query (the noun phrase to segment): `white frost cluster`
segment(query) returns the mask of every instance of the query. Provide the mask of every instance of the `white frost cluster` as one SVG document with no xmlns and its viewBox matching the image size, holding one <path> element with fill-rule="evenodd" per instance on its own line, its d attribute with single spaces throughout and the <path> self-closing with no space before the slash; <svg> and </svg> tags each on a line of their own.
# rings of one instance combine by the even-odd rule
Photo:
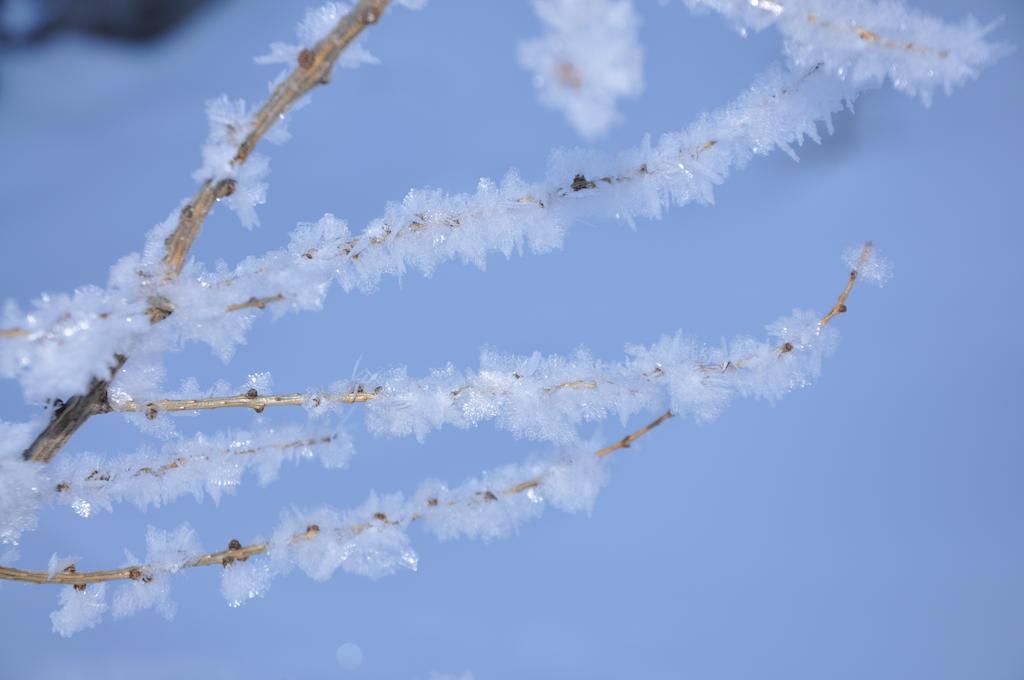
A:
<svg viewBox="0 0 1024 680">
<path fill-rule="evenodd" d="M 577 132 L 588 139 L 599 136 L 621 117 L 616 107 L 619 99 L 639 95 L 643 89 L 643 50 L 639 42 L 638 31 L 640 20 L 631 0 L 533 0 L 533 6 L 545 29 L 543 36 L 521 43 L 519 50 L 519 59 L 523 67 L 531 71 L 542 102 L 551 107 L 562 110 Z"/>
<path fill-rule="evenodd" d="M 115 619 L 125 618 L 143 609 L 153 609 L 166 619 L 173 619 L 176 605 L 170 600 L 170 575 L 176 572 L 190 560 L 202 553 L 202 547 L 194 530 L 186 522 L 170 532 L 149 526 L 146 537 L 147 551 L 145 565 L 136 578 L 118 586 L 113 597 L 112 614 Z M 59 596 L 60 608 L 50 615 L 54 631 L 65 637 L 98 624 L 109 607 L 106 601 L 106 583 L 87 585 L 83 591 L 70 586 L 62 589 Z M 70 558 L 61 559 L 54 555 L 50 561 L 50 575 L 63 570 Z M 126 551 L 127 567 L 140 564 L 131 553 Z"/>
<path fill-rule="evenodd" d="M 48 473 L 43 499 L 73 508 L 81 517 L 89 517 L 99 510 L 112 511 L 114 502 L 129 502 L 142 509 L 164 505 L 189 494 L 198 501 L 208 496 L 216 503 L 223 495 L 232 493 L 241 483 L 246 472 L 255 471 L 259 484 L 266 485 L 275 480 L 283 462 L 308 460 L 318 457 L 325 468 L 343 468 L 354 451 L 349 435 L 338 428 L 311 427 L 296 424 L 279 427 L 268 427 L 247 431 L 232 431 L 210 434 L 198 434 L 166 443 L 158 449 L 145 447 L 131 454 L 110 458 L 90 453 L 64 455 L 57 459 Z"/>
<path fill-rule="evenodd" d="M 146 537 L 147 550 L 144 569 L 140 571 L 139 578 L 129 581 L 118 586 L 113 597 L 112 614 L 115 619 L 125 618 L 142 610 L 153 609 L 165 619 L 173 619 L 176 608 L 170 597 L 170 577 L 184 566 L 187 562 L 204 551 L 194 529 L 186 522 L 171 531 L 162 530 L 152 526 L 148 527 Z M 130 552 L 126 551 L 126 566 L 138 565 L 139 561 Z"/>
<path fill-rule="evenodd" d="M 1010 52 L 1007 44 L 990 42 L 986 39 L 997 23 L 981 24 L 971 16 L 956 25 L 912 8 L 896 0 L 683 0 L 692 10 L 715 10 L 742 29 L 760 30 L 769 26 L 775 26 L 785 38 L 785 54 L 796 69 L 823 63 L 827 71 L 860 87 L 869 87 L 889 80 L 894 88 L 930 103 L 935 89 L 940 88 L 947 93 L 978 75 L 980 71 Z"/>
<path fill-rule="evenodd" d="M 151 526 L 147 529 L 146 541 L 147 549 L 146 564 L 151 568 L 158 571 L 173 573 L 179 570 L 190 559 L 203 551 L 195 530 L 186 522 L 171 531 L 162 530 Z"/>
<path fill-rule="evenodd" d="M 170 577 L 167 573 L 157 572 L 147 572 L 145 581 L 141 578 L 118 586 L 112 598 L 111 611 L 113 618 L 117 620 L 129 617 L 142 610 L 153 609 L 165 619 L 169 621 L 173 619 L 176 612 L 176 606 L 170 598 Z M 128 566 L 140 563 L 128 552 L 126 555 Z"/>
<path fill-rule="evenodd" d="M 893 266 L 890 260 L 879 253 L 876 247 L 872 247 L 870 256 L 865 262 L 861 261 L 862 248 L 850 247 L 843 252 L 843 262 L 852 270 L 857 269 L 858 280 L 874 284 L 880 287 L 885 285 L 893 276 Z"/>
<path fill-rule="evenodd" d="M 72 585 L 61 588 L 59 595 L 60 607 L 50 614 L 53 631 L 66 638 L 76 633 L 96 626 L 101 620 L 108 607 L 106 600 L 106 583 L 90 584 L 85 590 L 76 590 Z"/>
<path fill-rule="evenodd" d="M 200 183 L 208 181 L 215 183 L 221 180 L 230 179 L 235 181 L 234 191 L 225 201 L 234 210 L 245 227 L 250 228 L 260 223 L 254 208 L 266 202 L 267 187 L 266 177 L 269 173 L 269 159 L 260 153 L 251 153 L 244 164 L 235 163 L 234 159 L 239 146 L 251 129 L 253 112 L 248 111 L 244 100 L 231 100 L 225 94 L 207 103 L 207 114 L 209 122 L 209 135 L 202 148 L 203 165 L 193 173 L 193 179 Z"/>
<path fill-rule="evenodd" d="M 221 593 L 231 607 L 236 607 L 240 606 L 250 599 L 263 596 L 269 587 L 271 578 L 269 561 L 264 558 L 251 558 L 245 561 L 236 560 L 225 566 L 221 575 Z"/>
<path fill-rule="evenodd" d="M 31 442 L 35 434 L 41 427 L 39 422 L 19 423 L 15 424 L 0 421 L 0 545 L 9 544 L 17 545 L 22 533 L 36 528 L 42 492 L 47 483 L 42 466 L 22 459 L 22 452 Z"/>
</svg>

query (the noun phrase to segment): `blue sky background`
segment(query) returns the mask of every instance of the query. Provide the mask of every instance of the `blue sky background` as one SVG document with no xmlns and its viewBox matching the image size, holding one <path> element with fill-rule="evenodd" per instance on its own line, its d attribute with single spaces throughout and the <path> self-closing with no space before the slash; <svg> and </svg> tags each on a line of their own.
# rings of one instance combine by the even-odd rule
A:
<svg viewBox="0 0 1024 680">
<path fill-rule="evenodd" d="M 472 367 L 485 343 L 516 352 L 565 353 L 584 343 L 600 357 L 618 359 L 626 342 L 648 342 L 679 328 L 712 343 L 739 333 L 753 334 L 794 307 L 828 308 L 844 281 L 843 248 L 871 237 L 896 264 L 896 278 L 883 289 L 857 288 L 839 325 L 841 344 L 818 383 L 775 404 L 739 402 L 710 426 L 675 420 L 613 462 L 613 478 L 590 517 L 551 512 L 506 541 L 444 543 L 413 529 L 421 569 L 376 581 L 340 574 L 324 585 L 295 574 L 275 582 L 267 597 L 233 610 L 221 599 L 216 569 L 193 570 L 173 581 L 178 617 L 169 624 L 150 611 L 61 640 L 49 629 L 58 589 L 5 583 L 0 589 L 0 678 L 428 678 L 433 671 L 473 671 L 477 680 L 516 678 L 896 679 L 1024 679 L 1024 439 L 1021 433 L 1021 288 L 1024 73 L 1020 50 L 950 98 L 939 95 L 930 109 L 889 89 L 867 93 L 824 145 L 802 148 L 800 164 L 780 154 L 757 160 L 719 189 L 715 207 L 687 207 L 633 230 L 609 219 L 573 229 L 563 252 L 490 261 L 486 272 L 451 263 L 429 278 L 387 279 L 375 295 L 332 293 L 325 312 L 260 322 L 228 367 L 198 345 L 168 359 L 170 385 L 187 376 L 241 383 L 249 372 L 270 370 L 278 390 L 291 391 L 349 376 L 356 364 L 373 369 L 404 362 L 415 375 L 448 361 Z M 0 56 L 0 296 L 26 302 L 39 293 L 103 282 L 115 258 L 142 245 L 142 234 L 190 193 L 206 128 L 202 102 L 223 92 L 259 102 L 274 71 L 250 63 L 273 40 L 287 40 L 306 3 L 224 0 L 168 38 L 142 48 L 68 36 Z M 384 63 L 338 74 L 292 122 L 293 141 L 271 148 L 270 200 L 260 211 L 263 226 L 246 233 L 227 209 L 216 209 L 192 251 L 199 259 L 231 261 L 284 244 L 293 225 L 331 211 L 359 227 L 412 186 L 471 190 L 480 176 L 500 177 L 510 165 L 537 178 L 551 148 L 578 143 L 560 114 L 537 105 L 529 76 L 515 65 L 516 42 L 539 31 L 527 2 L 432 2 L 424 12 L 393 11 L 372 31 L 367 45 Z M 358 504 L 369 490 L 410 490 L 428 475 L 453 481 L 540 449 L 489 429 L 437 432 L 426 441 L 376 439 L 355 418 L 351 421 L 359 453 L 347 471 L 325 473 L 317 463 L 288 467 L 268 489 L 250 483 L 218 505 L 187 500 L 144 514 L 127 505 L 85 522 L 63 508 L 43 512 L 41 528 L 23 541 L 21 566 L 43 567 L 52 552 L 82 555 L 82 569 L 120 564 L 124 547 L 143 554 L 145 527 L 192 522 L 209 550 L 270 531 L 283 507 Z M 624 105 L 626 121 L 598 146 L 612 151 L 690 122 L 700 111 L 728 102 L 780 53 L 773 31 L 740 40 L 721 20 L 642 0 L 647 92 Z M 916 5 L 950 19 L 1006 17 L 998 37 L 1024 46 L 1024 6 L 1018 0 L 916 1 Z M 143 439 L 130 424 L 110 416 L 93 420 L 75 437 L 69 451 L 129 452 Z M 251 413 L 212 413 L 179 422 L 185 432 L 250 424 Z M 12 382 L 0 383 L 0 418 L 17 421 L 31 415 Z M 353 672 L 339 668 L 334 652 L 346 641 L 361 646 L 364 663 Z M 598 430 L 609 441 L 627 430 L 610 421 Z M 275 413 L 278 423 L 303 416 Z"/>
</svg>

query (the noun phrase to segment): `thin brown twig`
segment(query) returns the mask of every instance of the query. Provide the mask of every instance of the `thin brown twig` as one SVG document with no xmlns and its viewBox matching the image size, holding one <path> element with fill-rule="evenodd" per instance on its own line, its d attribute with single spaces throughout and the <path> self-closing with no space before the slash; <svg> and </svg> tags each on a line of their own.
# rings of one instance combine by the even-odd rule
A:
<svg viewBox="0 0 1024 680">
<path fill-rule="evenodd" d="M 311 398 L 298 392 L 279 395 L 260 395 L 253 389 L 245 394 L 191 399 L 165 399 L 142 403 L 130 401 L 110 406 L 109 412 L 143 412 L 151 419 L 161 412 L 173 412 L 220 409 L 225 408 L 250 408 L 259 413 L 269 406 L 303 406 Z M 836 316 L 846 311 L 846 302 L 858 277 L 858 272 L 870 260 L 874 245 L 868 241 L 863 247 L 844 287 L 833 306 L 818 322 L 823 328 Z M 316 395 L 315 399 L 344 404 L 358 404 L 376 400 L 383 392 L 382 386 L 368 392 L 362 385 L 349 393 Z M 720 373 L 745 368 L 751 357 L 745 357 L 716 364 L 703 364 L 698 367 L 703 373 Z M 590 390 L 599 388 L 599 383 L 591 379 L 578 379 L 563 382 L 544 388 L 544 392 L 549 394 L 565 389 Z M 775 348 L 780 356 L 794 350 L 792 343 L 786 342 Z M 456 399 L 473 388 L 468 385 L 451 391 L 451 398 Z M 664 376 L 664 370 L 657 366 L 652 372 L 644 375 L 650 379 Z M 249 306 L 258 306 L 256 301 Z"/>
<path fill-rule="evenodd" d="M 111 406 L 111 412 L 143 412 L 151 419 L 161 412 L 173 412 L 220 409 L 225 408 L 249 408 L 259 413 L 269 406 L 301 406 L 312 401 L 318 407 L 320 400 L 336 403 L 350 404 L 365 403 L 378 397 L 379 390 L 367 391 L 361 387 L 349 393 L 335 394 L 326 394 L 311 396 L 300 393 L 294 393 L 275 395 L 260 395 L 253 389 L 244 394 L 190 399 L 164 399 L 141 403 L 132 401 L 123 402 Z"/>
<path fill-rule="evenodd" d="M 269 304 L 284 300 L 285 296 L 279 293 L 274 295 L 259 298 L 255 297 L 250 297 L 246 302 L 232 304 L 226 307 L 226 312 L 233 312 L 245 309 L 256 308 L 262 311 Z"/>
<path fill-rule="evenodd" d="M 65 571 L 51 575 L 43 571 L 32 571 L 0 566 L 0 579 L 40 584 L 65 584 L 83 588 L 86 584 L 122 580 L 143 580 L 154 571 L 148 565 L 136 565 L 119 569 L 87 572 Z M 209 566 L 219 564 L 226 567 L 235 561 L 243 561 L 252 556 L 267 552 L 270 546 L 266 541 L 244 546 L 233 538 L 227 550 L 204 554 L 185 563 L 183 567 Z M 620 450 L 629 448 L 633 443 L 676 415 L 670 409 L 657 418 L 614 443 L 600 449 L 593 454 L 599 458 L 604 458 Z M 441 506 L 437 498 L 428 498 L 424 512 L 418 512 L 404 519 L 393 519 L 377 512 L 372 521 L 360 522 L 342 530 L 356 535 L 374 526 L 374 521 L 390 524 L 410 523 L 425 518 L 424 513 Z M 498 493 L 489 489 L 478 491 L 469 502 L 485 503 L 499 501 L 500 495 L 511 495 L 525 492 L 542 484 L 543 477 L 535 477 L 518 483 Z M 819 323 L 823 327 L 838 313 L 835 309 L 844 305 L 857 279 L 857 272 L 870 258 L 873 247 L 869 241 L 864 245 L 860 256 L 836 305 Z M 291 544 L 312 540 L 320 534 L 320 527 L 311 524 L 306 530 L 294 535 L 290 540 Z M 792 350 L 783 345 L 779 352 L 780 357 Z M 444 505 L 452 508 L 459 504 L 453 501 Z"/>
<path fill-rule="evenodd" d="M 869 260 L 873 250 L 873 246 L 872 242 L 868 241 L 864 245 L 854 267 L 851 271 L 846 285 L 838 297 L 837 301 L 820 322 L 821 327 L 826 326 L 834 317 L 847 311 L 846 302 L 855 284 L 859 272 Z"/>
<path fill-rule="evenodd" d="M 240 144 L 233 160 L 232 165 L 244 164 L 259 140 L 304 95 L 314 87 L 329 82 L 333 66 L 344 49 L 368 26 L 377 22 L 391 0 L 360 0 L 314 48 L 301 51 L 296 67 L 273 91 L 268 99 L 254 114 L 249 132 Z M 91 416 L 106 410 L 109 382 L 123 366 L 128 357 L 115 357 L 108 379 L 94 380 L 87 393 L 69 398 L 64 409 L 56 411 L 47 426 L 23 453 L 25 460 L 48 462 L 60 451 L 70 438 Z M 213 205 L 235 191 L 235 182 L 231 179 L 209 179 L 203 183 L 191 201 L 182 209 L 177 226 L 165 242 L 164 279 L 173 279 L 181 272 L 189 251 Z M 158 303 L 149 314 L 152 323 L 158 323 L 174 311 L 167 306 Z"/>
</svg>

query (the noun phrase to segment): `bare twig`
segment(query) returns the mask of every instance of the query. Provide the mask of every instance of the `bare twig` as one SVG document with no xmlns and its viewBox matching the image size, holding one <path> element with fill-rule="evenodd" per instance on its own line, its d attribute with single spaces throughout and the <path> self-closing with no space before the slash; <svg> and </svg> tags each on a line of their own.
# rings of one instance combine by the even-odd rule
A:
<svg viewBox="0 0 1024 680">
<path fill-rule="evenodd" d="M 40 584 L 56 583 L 83 587 L 87 584 L 109 581 L 142 579 L 154 570 L 146 565 L 136 565 L 119 569 L 88 572 L 64 571 L 50 576 L 46 571 L 30 571 L 0 566 L 0 579 Z M 185 563 L 183 567 L 194 567 L 216 565 L 226 566 L 236 560 L 245 560 L 252 556 L 268 552 L 270 545 L 264 542 L 244 546 L 236 540 L 232 540 L 227 550 L 201 555 Z M 657 418 L 614 443 L 595 451 L 595 457 L 603 458 L 628 447 L 674 416 L 670 409 Z M 469 503 L 497 502 L 501 496 L 518 494 L 542 485 L 543 477 L 535 477 L 518 483 L 504 490 L 483 489 L 475 493 Z M 819 323 L 823 327 L 838 313 L 837 308 L 844 305 L 856 282 L 858 270 L 869 260 L 873 246 L 869 242 L 864 245 L 860 256 L 835 306 Z M 339 530 L 350 535 L 357 535 L 374 526 L 374 522 L 393 524 L 409 523 L 423 519 L 426 514 L 418 512 L 404 518 L 390 518 L 379 512 L 370 520 L 352 525 Z M 319 526 L 311 525 L 305 531 L 294 535 L 289 541 L 299 543 L 315 539 L 320 533 Z M 424 513 L 442 506 L 437 498 L 428 498 Z M 793 350 L 788 343 L 779 348 L 779 357 Z M 444 507 L 454 507 L 460 503 L 448 502 Z"/>
<path fill-rule="evenodd" d="M 859 272 L 870 259 L 873 248 L 872 242 L 868 241 L 864 245 L 854 267 L 851 271 L 846 285 L 840 294 L 835 304 L 819 323 L 822 327 L 826 326 L 834 317 L 847 311 L 846 302 L 855 284 Z"/>
<path fill-rule="evenodd" d="M 377 22 L 391 0 L 359 0 L 355 7 L 341 19 L 331 32 L 313 47 L 300 52 L 298 63 L 288 77 L 275 88 L 268 99 L 253 116 L 251 129 L 239 146 L 232 163 L 236 165 L 244 164 L 260 139 L 303 95 L 316 86 L 329 82 L 332 69 L 340 54 L 368 26 Z M 25 460 L 48 462 L 57 454 L 75 432 L 93 415 L 108 409 L 107 394 L 109 383 L 128 359 L 120 355 L 114 362 L 109 379 L 94 380 L 88 392 L 68 398 L 64 410 L 57 411 L 47 426 L 23 453 Z M 233 179 L 210 179 L 203 183 L 193 198 L 181 211 L 176 229 L 167 239 L 164 260 L 165 278 L 173 279 L 181 272 L 190 249 L 212 207 L 218 199 L 228 196 L 236 189 Z M 167 317 L 174 310 L 164 305 L 155 305 L 149 316 L 154 324 Z M 262 309 L 267 301 L 251 300 L 237 308 L 256 307 Z"/>
<path fill-rule="evenodd" d="M 368 402 L 378 397 L 379 390 L 369 392 L 360 387 L 350 393 L 317 395 L 313 397 L 300 393 L 293 393 L 277 395 L 259 395 L 255 389 L 249 390 L 246 394 L 192 399 L 165 399 L 142 403 L 131 401 L 120 403 L 110 409 L 114 412 L 143 412 L 151 419 L 161 412 L 172 412 L 221 409 L 226 408 L 249 408 L 259 413 L 269 406 L 301 406 L 311 401 L 317 406 L 320 400 L 337 403 L 352 404 Z"/>
</svg>

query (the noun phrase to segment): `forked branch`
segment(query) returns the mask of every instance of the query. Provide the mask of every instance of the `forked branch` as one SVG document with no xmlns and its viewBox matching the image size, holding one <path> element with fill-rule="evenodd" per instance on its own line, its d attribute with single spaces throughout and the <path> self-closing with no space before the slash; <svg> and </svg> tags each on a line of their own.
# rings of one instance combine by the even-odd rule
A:
<svg viewBox="0 0 1024 680">
<path fill-rule="evenodd" d="M 235 166 L 244 164 L 260 139 L 304 95 L 315 86 L 328 83 L 334 65 L 340 55 L 366 27 L 377 22 L 391 0 L 361 0 L 344 16 L 332 30 L 312 48 L 303 50 L 293 71 L 275 89 L 253 117 L 250 131 L 239 145 L 232 162 Z M 69 398 L 54 414 L 47 426 L 23 453 L 25 460 L 48 462 L 58 453 L 78 429 L 93 415 L 108 410 L 107 393 L 110 382 L 127 361 L 127 357 L 118 354 L 112 361 L 110 377 L 103 380 L 95 379 L 86 393 Z M 165 242 L 164 273 L 166 279 L 176 278 L 183 268 L 189 251 L 211 209 L 218 199 L 228 196 L 236 189 L 234 180 L 213 178 L 204 182 L 192 199 L 181 211 L 177 227 Z M 174 311 L 169 306 L 154 303 L 150 311 L 150 320 L 157 324 Z M 245 307 L 263 305 L 240 303 Z"/>
</svg>

